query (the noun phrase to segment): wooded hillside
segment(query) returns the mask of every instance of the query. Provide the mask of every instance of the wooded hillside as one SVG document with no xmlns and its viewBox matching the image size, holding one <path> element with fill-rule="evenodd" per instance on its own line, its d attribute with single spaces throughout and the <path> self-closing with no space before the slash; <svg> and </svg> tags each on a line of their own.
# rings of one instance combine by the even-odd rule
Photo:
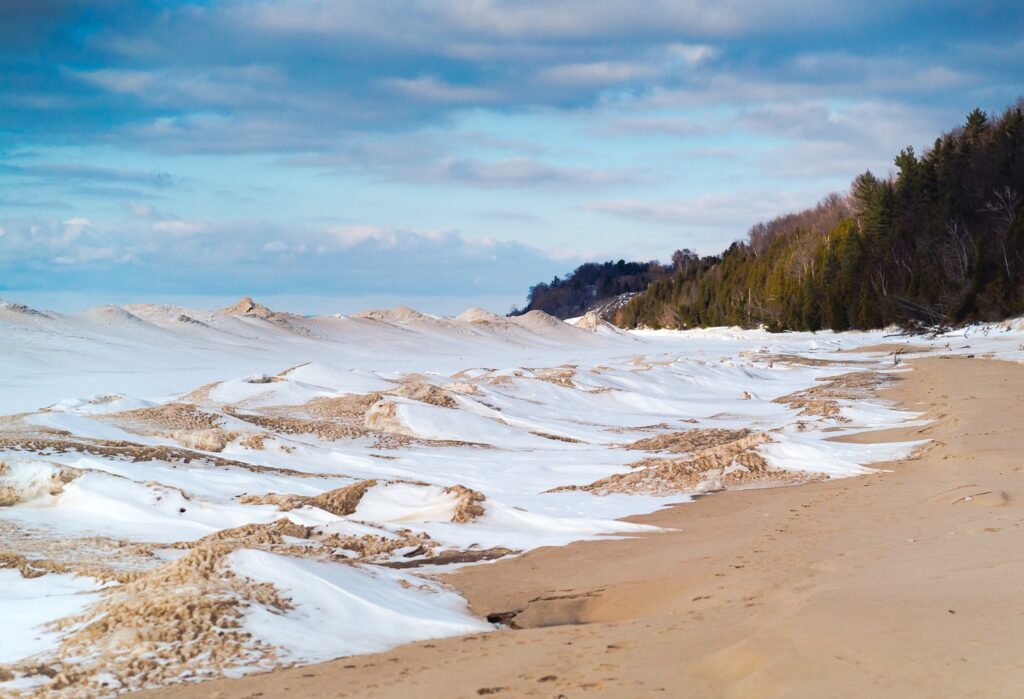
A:
<svg viewBox="0 0 1024 699">
<path fill-rule="evenodd" d="M 667 278 L 672 270 L 656 262 L 628 262 L 620 260 L 601 263 L 585 263 L 563 278 L 557 276 L 549 283 L 542 282 L 529 289 L 527 306 L 521 310 L 516 309 L 509 315 L 516 315 L 534 310 L 540 310 L 563 319 L 582 315 L 593 308 L 604 306 L 604 302 L 644 291 L 656 279 Z"/>
<path fill-rule="evenodd" d="M 620 326 L 681 327 L 716 325 L 768 326 L 779 330 L 875 328 L 895 323 L 951 324 L 997 320 L 1024 313 L 1024 99 L 998 116 L 974 110 L 964 125 L 938 137 L 931 148 L 921 155 L 906 147 L 895 159 L 896 174 L 886 179 L 867 172 L 855 178 L 847 194 L 831 194 L 812 208 L 753 226 L 744 241 L 734 243 L 721 255 L 700 257 L 684 251 L 676 253 L 671 273 L 656 281 L 616 312 L 615 320 Z"/>
</svg>

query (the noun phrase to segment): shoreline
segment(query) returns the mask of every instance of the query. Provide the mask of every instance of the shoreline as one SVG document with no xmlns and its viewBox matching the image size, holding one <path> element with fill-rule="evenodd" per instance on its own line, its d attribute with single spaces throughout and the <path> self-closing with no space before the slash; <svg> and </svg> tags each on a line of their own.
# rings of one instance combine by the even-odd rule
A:
<svg viewBox="0 0 1024 699">
<path fill-rule="evenodd" d="M 932 420 L 928 424 L 860 433 L 846 439 L 863 443 L 929 438 L 934 440 L 908 459 L 873 465 L 887 470 L 870 475 L 783 488 L 727 491 L 628 520 L 670 528 L 676 531 L 537 549 L 513 559 L 465 568 L 444 577 L 481 617 L 515 611 L 514 629 L 408 644 L 389 651 L 226 680 L 174 686 L 128 695 L 143 697 L 238 697 L 287 695 L 383 697 L 526 696 L 669 696 L 685 687 L 687 697 L 838 696 L 1017 696 L 1024 685 L 1024 671 L 1016 652 L 1024 641 L 1024 601 L 1018 581 L 1024 577 L 1020 503 L 1015 494 L 1022 467 L 1014 460 L 1024 445 L 1018 396 L 1024 395 L 1024 365 L 980 359 L 914 359 L 914 369 L 878 393 Z"/>
</svg>

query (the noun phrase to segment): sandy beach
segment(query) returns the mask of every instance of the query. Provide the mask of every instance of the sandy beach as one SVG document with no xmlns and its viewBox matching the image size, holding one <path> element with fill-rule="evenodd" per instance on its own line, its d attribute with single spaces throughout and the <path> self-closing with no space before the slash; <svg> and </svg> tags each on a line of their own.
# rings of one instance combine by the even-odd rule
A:
<svg viewBox="0 0 1024 699">
<path fill-rule="evenodd" d="M 509 320 L 476 309 L 451 319 L 400 308 L 356 315 L 301 317 L 244 301 L 216 311 L 168 306 L 106 307 L 69 315 L 0 303 L 0 349 L 10 348 L 12 360 L 0 366 L 0 382 L 18 388 L 0 395 L 0 525 L 0 616 L 9 623 L 0 639 L 0 695 L 18 697 L 110 696 L 389 651 L 406 644 L 496 631 L 487 616 L 523 628 L 567 620 L 579 602 L 529 603 L 556 594 L 513 579 L 506 599 L 483 596 L 466 583 L 443 584 L 458 564 L 495 560 L 580 542 L 659 534 L 645 543 L 657 558 L 684 527 L 624 520 L 660 512 L 706 494 L 837 480 L 874 473 L 873 464 L 909 456 L 921 438 L 868 445 L 838 442 L 835 437 L 920 423 L 918 414 L 872 398 L 872 391 L 905 371 L 896 361 L 925 352 L 987 355 L 1024 361 L 1017 328 L 986 326 L 924 344 L 893 343 L 884 333 L 815 334 L 717 328 L 688 331 L 622 331 L 600 320 L 575 326 L 537 312 Z M 28 348 L 49 347 L 47 362 L 36 362 Z M 78 383 L 65 386 L 57 357 Z M 488 596 L 504 589 L 484 580 Z"/>
<path fill-rule="evenodd" d="M 446 577 L 480 615 L 505 614 L 518 629 L 405 645 L 392 651 L 231 680 L 171 687 L 134 696 L 154 697 L 473 697 L 477 696 L 602 697 L 1017 697 L 1024 688 L 1024 548 L 1021 544 L 1022 408 L 1024 365 L 983 359 L 931 357 L 912 362 L 913 370 L 880 394 L 908 409 L 926 412 L 930 425 L 856 435 L 858 441 L 932 439 L 912 459 L 879 465 L 884 473 L 795 487 L 725 492 L 635 520 L 675 530 L 667 533 L 541 549 L 513 559 L 467 568 Z"/>
</svg>

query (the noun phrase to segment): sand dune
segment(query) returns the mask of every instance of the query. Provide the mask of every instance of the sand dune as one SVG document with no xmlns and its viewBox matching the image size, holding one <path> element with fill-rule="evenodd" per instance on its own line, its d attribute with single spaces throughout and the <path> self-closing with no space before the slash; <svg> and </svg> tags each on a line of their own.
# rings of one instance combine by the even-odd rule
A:
<svg viewBox="0 0 1024 699">
<path fill-rule="evenodd" d="M 60 611 L 53 616 L 27 614 L 0 648 L 0 689 L 12 696 L 104 695 L 379 650 L 411 641 L 495 628 L 486 615 L 524 627 L 591 617 L 596 601 L 547 591 L 551 603 L 491 603 L 466 586 L 472 607 L 430 577 L 446 566 L 513 557 L 541 547 L 656 531 L 646 524 L 621 520 L 708 492 L 833 481 L 874 472 L 870 464 L 909 453 L 921 439 L 874 445 L 831 439 L 867 428 L 921 424 L 915 412 L 874 399 L 873 391 L 907 371 L 901 359 L 924 355 L 1022 357 L 1020 334 L 995 327 L 973 328 L 969 342 L 961 336 L 895 346 L 881 333 L 775 335 L 737 329 L 624 333 L 593 322 L 586 330 L 538 313 L 500 320 L 473 310 L 460 319 L 435 317 L 402 308 L 355 317 L 303 317 L 243 301 L 214 312 L 163 306 L 105 307 L 76 315 L 4 308 L 0 441 L 0 575 L 13 596 L 0 596 L 0 612 L 15 614 L 22 598 Z M 352 625 L 375 598 L 374 624 Z M 517 573 L 506 583 L 529 589 Z M 473 568 L 453 581 L 484 574 Z"/>
</svg>

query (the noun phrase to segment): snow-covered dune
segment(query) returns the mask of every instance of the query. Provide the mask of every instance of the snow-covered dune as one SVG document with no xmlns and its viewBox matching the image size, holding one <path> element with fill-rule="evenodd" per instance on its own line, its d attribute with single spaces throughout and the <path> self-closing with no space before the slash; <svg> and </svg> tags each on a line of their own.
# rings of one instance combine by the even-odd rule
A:
<svg viewBox="0 0 1024 699">
<path fill-rule="evenodd" d="M 301 317 L 245 300 L 220 311 L 141 305 L 63 314 L 0 303 L 0 607 L 7 625 L 0 637 L 0 692 L 5 696 L 111 695 L 134 688 L 376 650 L 401 642 L 491 628 L 468 612 L 459 596 L 416 574 L 586 538 L 642 534 L 652 528 L 616 521 L 702 492 L 851 476 L 914 445 L 865 446 L 827 441 L 838 433 L 916 418 L 870 400 L 873 389 L 901 370 L 883 333 L 773 334 L 735 329 L 622 332 L 592 317 L 571 325 L 536 312 L 508 320 L 474 308 L 457 318 L 435 317 L 404 308 L 346 316 Z M 1020 360 L 1022 332 L 1010 324 L 919 342 L 911 350 L 989 354 Z"/>
</svg>

